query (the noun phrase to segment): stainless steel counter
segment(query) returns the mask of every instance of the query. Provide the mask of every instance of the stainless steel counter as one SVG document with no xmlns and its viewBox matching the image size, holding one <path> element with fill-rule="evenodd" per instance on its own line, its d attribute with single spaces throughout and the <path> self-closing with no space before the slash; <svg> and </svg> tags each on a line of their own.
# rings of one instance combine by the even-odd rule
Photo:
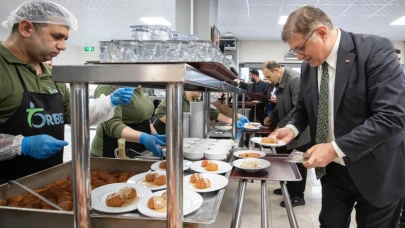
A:
<svg viewBox="0 0 405 228">
<path fill-rule="evenodd" d="M 58 211 L 37 209 L 32 209 L 5 207 L 0 206 L 0 227 L 32 227 L 51 228 L 56 227 L 61 228 L 66 227 L 73 228 L 73 212 Z M 120 220 L 117 224 L 123 224 L 123 226 L 118 225 L 114 225 L 115 228 L 124 227 L 128 224 L 132 226 L 150 225 L 154 223 L 154 227 L 166 227 L 166 219 L 161 219 L 151 218 L 144 216 L 137 211 L 119 214 L 112 214 L 104 213 L 93 210 L 91 212 L 91 220 L 94 227 L 109 227 L 102 223 Z M 196 211 L 189 215 L 185 216 L 184 222 L 191 224 L 210 224 L 214 222 L 218 214 L 220 205 L 226 189 L 208 193 L 202 193 L 203 203 L 201 207 Z M 103 158 L 91 158 L 91 168 L 109 171 L 145 172 L 149 170 L 151 165 L 157 160 L 126 160 Z M 71 161 L 63 164 L 23 178 L 19 179 L 18 182 L 31 188 L 39 188 L 53 181 L 60 179 L 66 179 L 72 172 L 72 166 Z M 26 191 L 18 186 L 5 184 L 0 186 L 0 199 L 6 199 L 18 194 L 22 194 Z M 187 170 L 184 175 L 192 174 L 194 172 Z M 30 226 L 27 224 L 38 224 L 38 226 Z M 229 172 L 224 176 L 229 177 Z"/>
<path fill-rule="evenodd" d="M 144 85 L 150 88 L 166 88 L 167 112 L 172 114 L 167 116 L 166 128 L 167 172 L 168 201 L 167 220 L 167 227 L 174 228 L 183 227 L 183 216 L 181 208 L 183 197 L 183 181 L 181 177 L 183 164 L 182 104 L 184 90 L 193 90 L 209 92 L 214 91 L 223 91 L 232 92 L 235 97 L 245 91 L 224 82 L 216 79 L 186 64 L 135 64 L 105 64 L 70 66 L 54 66 L 52 70 L 53 79 L 57 82 L 70 82 L 71 95 L 72 129 L 75 133 L 72 139 L 72 161 L 74 181 L 74 227 L 91 227 L 90 210 L 90 173 L 89 169 L 90 163 L 88 152 L 89 148 L 88 103 L 88 83 L 121 85 L 130 86 Z M 236 139 L 236 121 L 233 121 L 233 138 Z M 204 110 L 206 117 L 209 111 L 206 104 Z M 233 108 L 233 116 L 235 119 L 237 109 Z"/>
</svg>

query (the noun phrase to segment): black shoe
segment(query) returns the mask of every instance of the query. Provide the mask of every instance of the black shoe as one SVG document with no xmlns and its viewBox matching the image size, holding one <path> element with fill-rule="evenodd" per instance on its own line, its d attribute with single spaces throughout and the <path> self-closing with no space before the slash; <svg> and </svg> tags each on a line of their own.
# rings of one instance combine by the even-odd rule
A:
<svg viewBox="0 0 405 228">
<path fill-rule="evenodd" d="M 276 189 L 272 192 L 276 195 L 282 195 L 282 193 L 281 188 L 277 188 L 279 189 Z"/>
<path fill-rule="evenodd" d="M 291 203 L 293 207 L 298 206 L 305 205 L 306 203 L 304 199 L 305 198 L 294 197 L 292 198 L 291 199 Z M 285 207 L 285 203 L 283 200 L 280 204 L 281 207 Z"/>
</svg>

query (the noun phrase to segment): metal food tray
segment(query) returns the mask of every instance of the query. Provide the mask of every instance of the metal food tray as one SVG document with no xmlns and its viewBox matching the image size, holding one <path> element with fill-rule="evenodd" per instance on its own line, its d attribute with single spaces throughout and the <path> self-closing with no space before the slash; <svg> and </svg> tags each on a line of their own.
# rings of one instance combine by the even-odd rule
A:
<svg viewBox="0 0 405 228">
<path fill-rule="evenodd" d="M 74 227 L 74 223 L 73 212 L 68 212 L 38 209 L 16 208 L 4 206 L 0 206 L 0 227 L 12 228 L 17 227 L 44 228 L 48 227 L 69 228 Z M 130 213 L 116 214 L 108 214 L 92 210 L 92 221 L 93 227 L 102 228 L 107 227 L 122 228 L 138 226 L 153 227 L 166 227 L 166 220 L 162 219 L 145 217 L 136 211 Z M 184 217 L 185 227 L 190 227 L 194 224 L 212 224 L 216 219 L 225 189 L 219 191 L 201 194 L 203 198 L 203 204 L 197 211 Z M 141 173 L 150 170 L 150 166 L 157 160 L 127 160 L 104 158 L 97 158 L 91 157 L 91 169 L 99 169 L 109 171 L 121 171 Z M 20 183 L 33 189 L 39 188 L 56 180 L 69 177 L 67 176 L 72 173 L 72 163 L 68 162 L 17 180 Z M 8 199 L 17 194 L 22 194 L 26 191 L 17 186 L 13 185 L 4 184 L 0 186 L 0 199 Z M 192 174 L 192 171 L 187 170 L 184 175 Z M 225 176 L 229 178 L 229 173 Z"/>
<path fill-rule="evenodd" d="M 232 170 L 230 176 L 231 179 L 241 179 L 254 180 L 277 181 L 299 181 L 303 179 L 295 163 L 291 163 L 284 161 L 288 155 L 268 155 L 261 158 L 270 162 L 272 164 L 267 168 L 254 173 L 249 173 L 235 167 L 234 166 Z"/>
</svg>

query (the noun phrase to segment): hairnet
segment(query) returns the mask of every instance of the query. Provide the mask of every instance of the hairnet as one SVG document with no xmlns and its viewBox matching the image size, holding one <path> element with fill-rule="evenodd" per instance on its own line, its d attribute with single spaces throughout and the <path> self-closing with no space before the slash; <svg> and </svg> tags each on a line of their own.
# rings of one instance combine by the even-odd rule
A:
<svg viewBox="0 0 405 228">
<path fill-rule="evenodd" d="M 39 23 L 50 24 L 63 25 L 68 26 L 71 30 L 75 31 L 77 28 L 77 20 L 70 11 L 69 11 L 64 7 L 60 5 L 50 1 L 40 0 L 30 1 L 25 2 L 19 6 L 16 10 L 12 11 L 6 20 L 2 22 L 2 26 L 7 29 L 12 30 L 13 25 L 18 23 L 25 19 L 33 23 Z"/>
</svg>

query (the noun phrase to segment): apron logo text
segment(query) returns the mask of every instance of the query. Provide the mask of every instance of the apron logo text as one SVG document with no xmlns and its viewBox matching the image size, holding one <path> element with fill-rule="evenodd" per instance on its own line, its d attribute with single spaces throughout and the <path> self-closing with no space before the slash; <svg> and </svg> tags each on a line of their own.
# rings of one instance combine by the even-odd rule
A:
<svg viewBox="0 0 405 228">
<path fill-rule="evenodd" d="M 34 104 L 30 101 L 30 108 L 29 108 L 25 111 L 28 112 L 28 123 L 30 127 L 38 128 L 42 128 L 45 124 L 49 126 L 54 125 L 64 124 L 64 118 L 63 113 L 59 113 L 49 114 L 37 113 L 39 112 L 43 112 L 43 108 L 35 108 Z M 33 123 L 34 121 L 37 123 L 39 122 L 39 124 L 37 124 Z M 41 119 L 40 120 L 40 121 L 37 120 Z M 38 118 L 33 118 L 36 117 Z"/>
</svg>

